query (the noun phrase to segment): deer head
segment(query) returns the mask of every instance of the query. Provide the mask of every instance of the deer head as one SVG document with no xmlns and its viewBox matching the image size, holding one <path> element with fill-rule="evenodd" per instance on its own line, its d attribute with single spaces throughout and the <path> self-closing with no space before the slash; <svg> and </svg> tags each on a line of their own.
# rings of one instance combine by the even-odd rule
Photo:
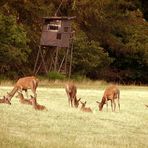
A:
<svg viewBox="0 0 148 148">
<path fill-rule="evenodd" d="M 85 100 L 84 104 L 82 101 L 80 101 L 81 105 L 81 110 L 83 107 L 84 109 L 87 102 Z"/>
<path fill-rule="evenodd" d="M 103 111 L 102 110 L 103 107 L 101 102 L 97 101 L 96 102 L 98 105 L 99 111 Z"/>
<path fill-rule="evenodd" d="M 4 102 L 7 104 L 11 105 L 11 103 L 7 97 L 3 96 Z"/>
<path fill-rule="evenodd" d="M 76 98 L 75 103 L 75 104 L 76 109 L 79 105 L 79 103 L 81 99 L 80 97 L 78 100 Z"/>
<path fill-rule="evenodd" d="M 36 98 L 31 95 L 30 94 L 31 99 L 30 100 L 31 103 L 35 105 L 37 104 Z"/>
</svg>

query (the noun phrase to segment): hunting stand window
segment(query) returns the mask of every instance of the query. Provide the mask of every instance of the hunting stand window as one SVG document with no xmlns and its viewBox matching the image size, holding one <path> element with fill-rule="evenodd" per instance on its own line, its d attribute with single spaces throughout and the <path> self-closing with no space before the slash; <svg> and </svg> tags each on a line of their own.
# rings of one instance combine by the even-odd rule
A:
<svg viewBox="0 0 148 148">
<path fill-rule="evenodd" d="M 69 27 L 64 27 L 64 32 L 68 32 L 69 31 Z"/>
<path fill-rule="evenodd" d="M 59 27 L 59 26 L 51 24 L 48 24 L 47 26 L 47 30 L 49 30 L 58 31 Z"/>
<path fill-rule="evenodd" d="M 57 39 L 60 40 L 61 40 L 61 33 L 57 33 Z"/>
</svg>

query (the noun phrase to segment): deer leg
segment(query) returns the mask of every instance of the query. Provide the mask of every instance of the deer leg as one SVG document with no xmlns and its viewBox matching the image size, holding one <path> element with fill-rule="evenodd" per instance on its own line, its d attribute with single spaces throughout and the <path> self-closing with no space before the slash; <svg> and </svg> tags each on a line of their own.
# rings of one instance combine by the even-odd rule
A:
<svg viewBox="0 0 148 148">
<path fill-rule="evenodd" d="M 118 99 L 118 106 L 120 112 L 120 101 L 118 97 L 117 101 Z"/>
<path fill-rule="evenodd" d="M 73 98 L 71 98 L 71 106 L 72 108 L 74 103 L 73 102 Z"/>
<path fill-rule="evenodd" d="M 68 103 L 69 107 L 71 106 L 70 102 L 71 104 L 70 99 L 70 98 L 68 98 Z"/>
<path fill-rule="evenodd" d="M 72 107 L 75 107 L 75 98 L 72 98 Z"/>
<path fill-rule="evenodd" d="M 116 108 L 116 103 L 114 99 L 113 101 L 114 107 L 114 112 Z"/>
<path fill-rule="evenodd" d="M 36 99 L 37 97 L 37 93 L 35 91 L 34 96 Z"/>
<path fill-rule="evenodd" d="M 69 106 L 72 107 L 72 100 L 73 99 L 69 98 Z"/>
<path fill-rule="evenodd" d="M 37 98 L 37 95 L 36 90 L 37 89 L 33 88 L 31 89 L 34 95 L 34 98 Z"/>
<path fill-rule="evenodd" d="M 107 113 L 108 111 L 108 102 L 106 97 L 106 103 Z"/>
<path fill-rule="evenodd" d="M 69 94 L 67 92 L 68 102 L 70 108 L 71 106 L 71 98 Z"/>
<path fill-rule="evenodd" d="M 25 93 L 28 100 L 28 92 L 26 88 Z"/>
<path fill-rule="evenodd" d="M 113 101 L 111 99 L 111 106 L 113 112 Z"/>
</svg>

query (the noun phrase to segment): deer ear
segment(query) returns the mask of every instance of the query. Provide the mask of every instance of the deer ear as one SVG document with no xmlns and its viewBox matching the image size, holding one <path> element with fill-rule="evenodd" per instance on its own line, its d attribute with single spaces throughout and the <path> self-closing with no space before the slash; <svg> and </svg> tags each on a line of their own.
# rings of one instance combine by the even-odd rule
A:
<svg viewBox="0 0 148 148">
<path fill-rule="evenodd" d="M 31 98 L 35 98 L 31 95 L 30 96 Z"/>
<path fill-rule="evenodd" d="M 81 102 L 80 100 L 82 99 L 80 98 L 79 97 L 78 102 L 80 101 Z"/>
<path fill-rule="evenodd" d="M 97 100 L 96 103 L 100 104 L 99 100 L 98 102 Z"/>
</svg>

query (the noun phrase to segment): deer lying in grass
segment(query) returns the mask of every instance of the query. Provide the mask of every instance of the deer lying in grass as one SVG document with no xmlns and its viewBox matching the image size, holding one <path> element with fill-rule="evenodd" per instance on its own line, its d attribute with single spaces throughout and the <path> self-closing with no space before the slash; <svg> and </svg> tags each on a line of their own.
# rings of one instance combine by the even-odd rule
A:
<svg viewBox="0 0 148 148">
<path fill-rule="evenodd" d="M 15 97 L 19 98 L 20 103 L 25 104 L 32 105 L 32 101 L 31 103 L 30 98 L 29 100 L 24 98 L 23 94 L 20 92 L 17 93 L 19 94 Z"/>
<path fill-rule="evenodd" d="M 10 99 L 8 100 L 11 101 L 11 99 L 19 89 L 20 93 L 21 92 L 24 90 L 26 93 L 28 99 L 28 95 L 27 90 L 30 89 L 31 89 L 34 95 L 34 97 L 37 97 L 36 91 L 38 84 L 39 81 L 36 77 L 32 76 L 27 76 L 29 77 L 24 77 L 19 79 L 14 86 L 13 90 L 9 93 L 7 94 L 6 98 Z"/>
<path fill-rule="evenodd" d="M 99 111 L 103 111 L 102 110 L 105 103 L 107 107 L 107 112 L 108 110 L 108 101 L 110 100 L 111 101 L 111 105 L 112 111 L 115 111 L 116 107 L 115 99 L 117 99 L 118 103 L 119 111 L 120 109 L 120 100 L 119 102 L 120 96 L 120 92 L 119 88 L 115 85 L 110 85 L 112 86 L 107 87 L 104 92 L 101 102 L 96 101 L 96 103 L 100 104 L 97 106 L 99 107 Z"/>
<path fill-rule="evenodd" d="M 73 84 L 75 83 L 69 83 L 67 84 L 66 84 L 65 88 L 66 94 L 67 92 L 68 102 L 70 107 L 74 107 L 77 108 L 79 105 L 79 101 L 82 99 L 78 99 L 78 101 L 76 95 L 77 91 L 77 87 Z"/>
<path fill-rule="evenodd" d="M 8 99 L 8 97 L 7 99 L 4 95 L 2 99 L 0 99 L 0 103 L 5 103 L 11 105 L 10 101 Z"/>
<path fill-rule="evenodd" d="M 41 105 L 38 104 L 36 98 L 32 96 L 31 95 L 31 99 L 30 100 L 32 104 L 34 109 L 37 110 L 43 110 L 47 111 L 47 108 L 45 106 Z"/>
<path fill-rule="evenodd" d="M 80 110 L 84 112 L 88 112 L 92 113 L 92 111 L 90 107 L 85 107 L 86 103 L 86 100 L 84 103 L 80 101 L 81 105 Z"/>
</svg>

